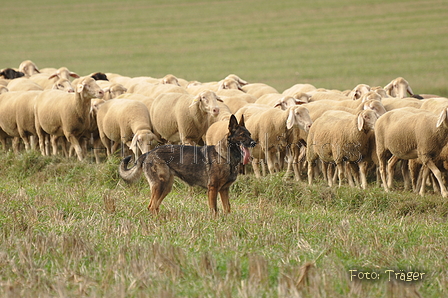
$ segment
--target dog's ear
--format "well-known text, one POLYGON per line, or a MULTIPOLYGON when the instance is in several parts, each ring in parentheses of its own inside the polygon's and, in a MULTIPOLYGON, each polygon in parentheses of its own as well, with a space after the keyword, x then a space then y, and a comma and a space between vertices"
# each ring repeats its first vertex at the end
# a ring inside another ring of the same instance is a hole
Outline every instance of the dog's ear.
POLYGON ((238 123, 236 117, 232 114, 230 118, 229 125, 229 132, 231 132, 235 131, 238 127, 238 123))
POLYGON ((241 120, 240 118, 239 126, 241 126, 245 127, 244 116, 245 115, 241 115, 241 120))

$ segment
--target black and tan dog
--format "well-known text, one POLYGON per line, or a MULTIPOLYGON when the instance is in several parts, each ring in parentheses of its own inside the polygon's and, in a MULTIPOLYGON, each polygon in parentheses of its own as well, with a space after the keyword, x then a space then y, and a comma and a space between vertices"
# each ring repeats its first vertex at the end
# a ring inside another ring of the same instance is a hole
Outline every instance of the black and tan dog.
POLYGON ((133 167, 128 170, 127 166, 131 157, 125 158, 121 163, 119 169, 120 176, 127 182, 133 182, 139 179, 143 171, 151 187, 151 197, 148 209, 157 214, 162 201, 172 189, 174 177, 178 177, 192 186, 197 185, 208 189, 208 201, 210 209, 217 215, 217 195, 220 194, 223 207, 225 213, 230 213, 229 188, 236 179, 238 172, 238 166, 241 161, 245 164, 249 162, 250 156, 248 148, 255 146, 255 142, 251 137, 250 132, 244 127, 244 117, 238 122, 233 114, 229 122, 229 133, 215 146, 202 146, 166 145, 158 147, 140 156, 133 167))

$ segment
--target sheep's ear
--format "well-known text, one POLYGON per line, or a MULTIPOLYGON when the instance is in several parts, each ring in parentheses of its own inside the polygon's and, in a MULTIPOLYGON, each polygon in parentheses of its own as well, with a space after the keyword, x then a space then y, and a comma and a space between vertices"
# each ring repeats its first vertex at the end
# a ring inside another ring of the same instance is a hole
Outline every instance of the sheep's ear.
POLYGON ((217 95, 216 99, 217 101, 222 102, 224 101, 219 97, 217 95))
POLYGON ((361 112, 358 116, 358 130, 360 131, 362 130, 364 125, 364 120, 363 115, 361 112))
POLYGON ((447 116, 448 112, 448 108, 445 108, 441 113, 439 117, 437 122, 436 127, 438 127, 445 121, 446 121, 448 114, 447 116))
POLYGON ((407 91, 411 96, 414 95, 414 94, 410 86, 408 84, 407 89, 407 91))
POLYGON ((274 108, 277 108, 278 106, 282 106, 282 102, 280 98, 274 106, 274 108))
POLYGON ((238 127, 238 123, 236 117, 232 114, 229 121, 229 126, 228 128, 230 133, 233 133, 238 127))
POLYGON ((55 73, 51 75, 51 77, 50 75, 48 79, 51 79, 59 76, 57 75, 59 74, 55 73))
POLYGON ((200 95, 199 95, 195 97, 189 107, 191 107, 195 105, 196 104, 198 104, 201 98, 200 99, 200 95))
POLYGON ((138 136, 136 133, 133 138, 129 147, 134 153, 138 151, 136 147, 137 145, 138 140, 138 136))
POLYGON ((288 130, 292 128, 294 126, 295 122, 294 111, 293 109, 289 109, 289 113, 286 123, 286 127, 288 130))
POLYGON ((79 78, 81 77, 77 74, 73 72, 70 72, 69 75, 74 78, 79 78))
POLYGON ((77 89, 77 93, 81 93, 83 91, 85 84, 84 83, 80 83, 79 85, 78 83, 77 89))
POLYGON ((393 82, 392 80, 390 83, 383 88, 387 93, 390 91, 391 88, 392 90, 393 82))

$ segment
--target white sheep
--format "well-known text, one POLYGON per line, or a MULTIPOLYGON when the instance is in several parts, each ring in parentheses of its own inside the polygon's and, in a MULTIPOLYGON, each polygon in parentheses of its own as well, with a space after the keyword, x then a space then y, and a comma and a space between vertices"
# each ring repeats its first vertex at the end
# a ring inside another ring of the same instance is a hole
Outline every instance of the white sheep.
MULTIPOLYGON (((443 197, 448 196, 446 188, 442 180, 441 173, 434 161, 447 143, 448 139, 448 107, 445 107, 439 116, 429 111, 412 108, 404 108, 392 110, 383 115, 377 122, 375 129, 376 147, 381 177, 385 191, 389 191, 393 180, 393 168, 397 161, 401 159, 406 160, 419 158, 423 165, 423 170, 422 181, 426 181, 430 169, 437 179, 443 197), (387 161, 388 155, 392 153, 392 157, 387 161), (386 161, 387 162, 387 174, 386 171, 386 161)), ((424 195, 425 189, 423 184, 419 191, 420 195, 424 195)))
POLYGON ((210 124, 208 120, 209 115, 216 117, 220 112, 218 101, 222 101, 214 92, 206 90, 196 96, 188 94, 174 93, 162 94, 156 98, 152 104, 150 111, 150 115, 154 130, 154 132, 159 134, 163 138, 171 143, 194 144, 202 143, 202 137, 206 132, 210 124))
POLYGON ((108 81, 101 80, 97 80, 96 83, 103 89, 104 93, 103 101, 104 100, 106 101, 115 98, 127 92, 127 88, 126 88, 121 84, 108 81))
POLYGON ((70 71, 65 67, 61 67, 51 74, 42 72, 34 75, 30 76, 30 79, 41 86, 45 89, 56 89, 73 92, 73 88, 70 81, 70 78, 80 78, 76 73, 70 71), (60 86, 55 86, 55 84, 60 86))
POLYGON ((295 93, 300 92, 306 93, 311 92, 317 89, 316 87, 310 84, 296 84, 291 87, 283 91, 282 94, 285 95, 293 96, 295 93))
POLYGON ((153 148, 152 141, 160 141, 153 133, 149 112, 145 104, 139 101, 125 98, 117 98, 108 101, 100 105, 97 114, 97 122, 99 135, 104 146, 106 147, 108 157, 117 150, 119 144, 124 144, 133 151, 136 158, 138 157, 138 150, 144 153, 153 148))
MULTIPOLYGON (((339 186, 341 185, 344 173, 343 162, 355 162, 359 164, 361 179, 361 186, 365 189, 367 185, 366 175, 367 167, 367 162, 370 157, 370 138, 372 135, 368 133, 373 129, 378 117, 374 111, 368 110, 363 110, 356 115, 343 111, 327 111, 313 123, 309 132, 307 139, 307 144, 306 157, 308 164, 308 181, 311 185, 314 178, 314 173, 313 164, 318 158, 325 163, 333 163, 337 166, 339 182, 339 186)), ((328 178, 328 182, 331 187, 332 179, 328 178)), ((350 170, 346 172, 350 175, 350 170)))
POLYGON ((256 97, 257 98, 261 97, 263 95, 271 93, 280 93, 275 88, 269 85, 262 83, 249 83, 251 84, 244 85, 242 88, 243 91, 256 97))
POLYGON ((278 105, 282 107, 283 110, 291 106, 303 104, 309 102, 309 97, 306 93, 298 92, 291 96, 287 95, 279 94, 274 93, 266 94, 257 99, 255 103, 260 104, 265 104, 274 107, 278 106, 278 105))
POLYGON ((38 68, 35 63, 30 60, 26 60, 22 62, 21 63, 19 66, 19 71, 20 71, 24 73, 26 77, 29 77, 40 72, 38 68))
POLYGON ((270 108, 264 111, 252 115, 249 119, 245 121, 246 127, 251 133, 252 137, 257 143, 252 152, 253 159, 252 163, 256 176, 260 178, 260 173, 258 164, 261 159, 265 160, 268 165, 269 172, 272 173, 279 170, 279 165, 276 166, 277 157, 277 153, 285 148, 279 148, 278 144, 286 146, 286 140, 294 127, 298 128, 306 132, 310 129, 312 122, 307 109, 302 106, 294 106, 285 110, 270 108))
POLYGON ((38 90, 42 91, 44 89, 40 85, 31 80, 26 77, 22 77, 22 78, 15 79, 10 81, 7 87, 9 91, 25 91, 38 90))
MULTIPOLYGON (((187 90, 185 88, 171 84, 160 84, 142 83, 138 83, 133 85, 128 85, 127 88, 127 92, 140 94, 153 98, 155 98, 161 94, 168 93, 173 93, 188 94, 187 90)), ((126 88, 126 85, 122 84, 125 86, 126 88)))
POLYGON ((414 94, 409 84, 404 78, 400 77, 398 77, 385 86, 384 89, 389 96, 396 98, 402 98, 406 97, 407 93, 412 96, 414 94))
MULTIPOLYGON (((93 78, 87 77, 77 84, 75 93, 68 93, 57 90, 45 90, 36 98, 35 113, 35 119, 36 131, 39 138, 39 143, 40 149, 43 155, 50 154, 45 149, 46 136, 51 135, 56 137, 65 136, 66 140, 74 147, 79 160, 84 159, 82 149, 79 143, 78 138, 89 125, 89 114, 91 107, 91 98, 102 98, 104 94, 103 90, 98 86, 93 78)), ((57 150, 57 144, 53 141, 53 153, 56 154, 57 150)))
POLYGON ((0 96, 0 127, 10 138, 14 138, 13 145, 13 151, 18 154, 19 146, 18 142, 21 137, 24 141, 26 150, 30 149, 29 135, 36 135, 34 127, 34 100, 42 91, 11 91, 0 96))

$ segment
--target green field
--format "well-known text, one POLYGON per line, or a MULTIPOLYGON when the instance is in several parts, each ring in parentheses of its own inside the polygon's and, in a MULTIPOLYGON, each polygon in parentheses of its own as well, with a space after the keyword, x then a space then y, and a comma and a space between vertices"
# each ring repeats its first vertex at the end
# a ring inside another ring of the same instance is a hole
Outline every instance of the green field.
MULTIPOLYGON (((403 190, 399 179, 393 192, 385 193, 370 177, 369 189, 328 188, 322 180, 309 187, 305 182, 283 181, 281 173, 256 180, 251 173, 238 178, 231 191, 232 212, 229 216, 210 217, 204 191, 176 182, 173 191, 162 203, 160 216, 152 216, 147 210, 149 187, 145 181, 129 186, 117 177, 118 158, 96 165, 91 156, 84 162, 60 157, 44 157, 36 152, 18 154, 0 152, 0 297, 435 297, 443 297, 448 291, 448 202, 430 190, 425 198, 403 190)), ((169 73, 188 80, 216 81, 233 72, 249 82, 266 82, 281 91, 297 83, 311 83, 317 87, 350 89, 360 83, 383 86, 399 75, 407 79, 415 92, 448 95, 448 1, 356 1, 352 0, 278 1, 71 1, 24 1, 2 3, 0 68, 17 67, 22 60, 31 59, 41 68, 65 66, 81 75, 98 71, 119 73, 124 75, 161 77, 169 73)))

